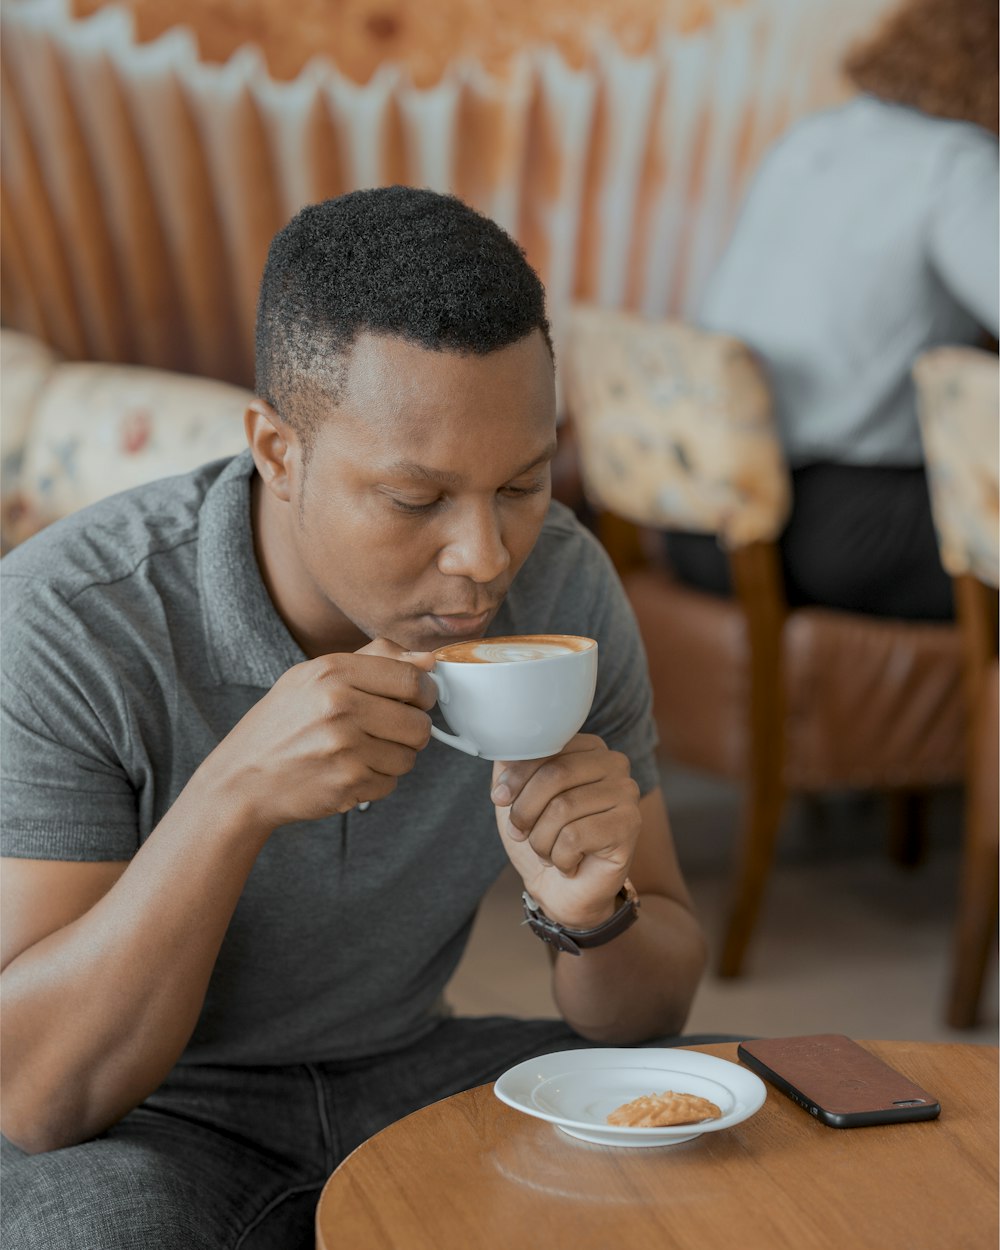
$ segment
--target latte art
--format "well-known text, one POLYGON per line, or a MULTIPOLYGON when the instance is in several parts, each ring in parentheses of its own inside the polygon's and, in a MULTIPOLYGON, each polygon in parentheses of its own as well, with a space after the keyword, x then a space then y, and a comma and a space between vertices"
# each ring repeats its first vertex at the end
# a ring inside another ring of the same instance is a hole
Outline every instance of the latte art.
POLYGON ((540 659, 548 658, 555 655, 572 653, 572 648, 554 643, 524 643, 483 641, 472 649, 473 656, 481 662, 492 663, 540 659))
POLYGON ((451 645, 438 650, 437 657, 440 661, 479 664, 500 664, 549 659, 560 656, 574 654, 590 649, 594 644, 592 639, 566 635, 527 635, 474 640, 451 645))

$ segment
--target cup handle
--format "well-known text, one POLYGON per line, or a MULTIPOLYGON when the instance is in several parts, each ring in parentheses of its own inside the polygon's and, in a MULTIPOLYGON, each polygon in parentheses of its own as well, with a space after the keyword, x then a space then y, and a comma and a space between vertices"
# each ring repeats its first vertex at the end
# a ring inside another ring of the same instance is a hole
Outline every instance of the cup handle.
MULTIPOLYGON (((479 750, 475 743, 466 737, 448 733, 432 725, 430 733, 436 739, 470 755, 479 757, 479 750)), ((438 692, 438 703, 443 706, 448 703, 449 697, 443 680, 436 672, 430 671, 428 675, 434 683, 438 692)))

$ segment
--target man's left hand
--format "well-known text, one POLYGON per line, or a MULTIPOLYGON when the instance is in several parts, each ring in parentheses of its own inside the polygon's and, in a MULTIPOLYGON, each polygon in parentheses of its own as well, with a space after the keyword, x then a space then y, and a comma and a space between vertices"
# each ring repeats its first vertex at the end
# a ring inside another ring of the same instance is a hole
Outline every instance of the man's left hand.
POLYGON ((599 737, 581 734, 573 738, 560 754, 540 760, 494 763, 492 797, 497 809, 497 824, 506 852, 527 889, 548 917, 570 928, 589 929, 610 918, 618 905, 616 898, 628 872, 640 830, 639 789, 631 777, 627 757, 609 749, 599 737))

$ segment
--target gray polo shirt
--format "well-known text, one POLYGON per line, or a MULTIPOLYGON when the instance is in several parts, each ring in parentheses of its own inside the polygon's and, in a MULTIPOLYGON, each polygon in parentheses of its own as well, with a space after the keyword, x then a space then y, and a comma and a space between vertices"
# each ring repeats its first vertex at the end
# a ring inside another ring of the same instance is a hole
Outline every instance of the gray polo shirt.
MULTIPOLYGON (((305 659, 270 602, 255 561, 250 523, 251 456, 247 453, 107 499, 48 528, 3 559, 3 735, 2 846, 4 855, 73 861, 129 859, 154 829, 202 760, 287 668, 305 659)), ((488 793, 492 766, 432 740, 394 792, 368 809, 280 827, 267 841, 249 877, 220 951, 197 1026, 182 1061, 263 1064, 357 1057, 405 1046, 431 1027, 442 1011, 441 994, 462 953, 478 903, 506 862, 488 793)), ((492 633, 563 632, 594 636, 600 645, 598 689, 586 730, 631 758, 633 775, 644 793, 657 783, 649 682, 634 619, 606 554, 568 510, 553 502, 540 537, 493 625, 492 633)))

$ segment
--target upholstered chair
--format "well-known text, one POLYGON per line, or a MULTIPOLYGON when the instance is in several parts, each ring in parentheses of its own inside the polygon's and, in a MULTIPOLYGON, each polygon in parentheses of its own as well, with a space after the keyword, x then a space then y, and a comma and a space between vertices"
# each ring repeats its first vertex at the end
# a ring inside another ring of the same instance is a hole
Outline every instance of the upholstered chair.
POLYGON ((5 328, 0 335, 0 366, 3 376, 2 413, 3 545, 6 550, 51 522, 105 496, 154 479, 189 470, 211 460, 236 453, 246 446, 242 417, 251 392, 218 381, 138 366, 65 361, 35 338, 5 328))
POLYGON ((905 796, 963 779, 964 717, 960 639, 956 627, 881 619, 815 607, 789 609, 785 600, 776 541, 791 505, 789 476, 776 435, 765 377, 745 344, 674 321, 648 321, 624 312, 581 306, 574 308, 561 364, 568 411, 576 429, 585 490, 603 519, 647 648, 662 753, 676 762, 742 783, 745 797, 740 829, 736 835, 730 902, 717 965, 722 976, 740 975, 762 902, 787 794, 835 789, 882 790, 905 796), (729 600, 681 585, 661 566, 632 559, 622 539, 623 523, 642 535, 670 528, 714 534, 728 555, 735 595, 729 600))
POLYGON ((953 1028, 971 1027, 976 1021, 986 967, 996 947, 1000 821, 998 806, 998 721, 997 588, 1000 583, 1000 484, 998 478, 1000 419, 1000 374, 996 354, 969 348, 940 347, 923 355, 914 368, 920 422, 942 562, 954 581, 957 618, 962 640, 966 695, 968 755, 964 842, 947 1017, 953 1028))

